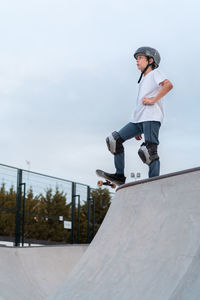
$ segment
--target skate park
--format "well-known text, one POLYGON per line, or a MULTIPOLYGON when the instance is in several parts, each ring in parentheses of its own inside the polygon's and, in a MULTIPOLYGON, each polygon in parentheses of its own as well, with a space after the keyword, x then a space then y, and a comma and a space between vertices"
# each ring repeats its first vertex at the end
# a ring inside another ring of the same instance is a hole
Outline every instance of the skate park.
POLYGON ((21 0, 17 1, 2 1, 0 12, 1 43, 0 54, 0 121, 1 127, 0 150, 0 300, 193 300, 200 300, 200 162, 199 81, 198 54, 200 50, 199 32, 200 24, 200 2, 193 0, 189 1, 123 0, 77 0, 73 1, 65 0, 21 0), (109 177, 99 177, 97 170, 112 175, 118 182, 113 183, 109 177))
POLYGON ((15 299, 45 299, 49 300, 70 299, 107 299, 118 299, 173 300, 177 299, 186 300, 190 299, 195 300, 199 299, 200 291, 200 200, 199 196, 200 188, 200 168, 195 168, 161 176, 157 178, 144 180, 120 186, 117 191, 108 212, 100 229, 92 242, 89 246, 79 246, 75 245, 63 247, 46 247, 27 249, 13 249, 1 247, 1 264, 2 268, 0 284, 0 300, 15 299))

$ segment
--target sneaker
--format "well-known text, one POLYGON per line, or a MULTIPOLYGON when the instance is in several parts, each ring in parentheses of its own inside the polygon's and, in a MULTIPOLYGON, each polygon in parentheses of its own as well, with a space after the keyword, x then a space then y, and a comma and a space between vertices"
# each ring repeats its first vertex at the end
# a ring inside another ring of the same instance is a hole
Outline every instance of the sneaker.
POLYGON ((108 180, 109 180, 117 184, 121 185, 125 183, 126 179, 127 178, 123 175, 125 174, 116 174, 118 173, 112 174, 108 173, 104 172, 104 173, 108 180))

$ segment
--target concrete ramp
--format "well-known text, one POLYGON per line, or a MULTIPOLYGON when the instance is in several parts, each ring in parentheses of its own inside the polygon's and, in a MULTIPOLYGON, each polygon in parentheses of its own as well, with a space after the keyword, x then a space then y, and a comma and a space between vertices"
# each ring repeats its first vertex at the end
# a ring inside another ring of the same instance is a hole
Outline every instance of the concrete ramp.
POLYGON ((47 299, 52 300, 141 300, 200 300, 200 167, 182 172, 123 186, 118 190, 105 219, 93 242, 72 271, 65 279, 61 286, 47 299))
POLYGON ((22 248, 16 248, 0 247, 0 300, 39 300, 43 299, 52 292, 53 292, 58 285, 63 281, 66 276, 72 269, 89 246, 85 245, 80 246, 76 245, 72 246, 67 246, 34 247, 22 248))

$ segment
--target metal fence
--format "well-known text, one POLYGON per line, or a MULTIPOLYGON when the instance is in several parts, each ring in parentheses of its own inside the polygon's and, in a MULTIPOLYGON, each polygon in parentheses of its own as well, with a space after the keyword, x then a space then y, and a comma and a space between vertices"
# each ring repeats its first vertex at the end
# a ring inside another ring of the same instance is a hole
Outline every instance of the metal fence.
POLYGON ((78 243, 90 243, 95 234, 95 203, 91 196, 91 188, 87 185, 55 177, 0 164, 0 241, 11 241, 14 246, 20 246, 35 244, 78 243))

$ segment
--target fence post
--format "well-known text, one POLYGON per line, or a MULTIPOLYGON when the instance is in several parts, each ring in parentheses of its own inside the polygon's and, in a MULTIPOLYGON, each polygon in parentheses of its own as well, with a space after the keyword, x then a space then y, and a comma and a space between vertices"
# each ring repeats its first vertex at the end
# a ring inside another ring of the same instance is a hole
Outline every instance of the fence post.
POLYGON ((74 219, 75 203, 76 187, 76 183, 74 182, 72 182, 72 194, 71 198, 72 196, 71 203, 72 203, 71 210, 71 217, 72 215, 71 220, 72 220, 71 223, 72 221, 71 234, 71 244, 75 243, 74 242, 74 219))
POLYGON ((88 214, 86 215, 88 215, 87 228, 87 243, 90 243, 90 188, 88 185, 87 190, 87 210, 88 214))
POLYGON ((80 241, 80 195, 77 195, 78 199, 78 218, 77 233, 77 242, 79 245, 80 241))
POLYGON ((21 221, 20 223, 21 215, 21 193, 22 175, 22 170, 20 169, 18 169, 17 176, 17 189, 16 206, 16 214, 15 231, 15 247, 20 246, 21 230, 20 231, 21 225, 21 221))
POLYGON ((96 199, 92 198, 93 208, 93 220, 92 218, 93 226, 93 239, 95 235, 95 200, 96 199))
POLYGON ((22 247, 24 247, 24 240, 25 224, 25 213, 26 197, 26 183, 21 183, 21 187, 22 186, 24 187, 23 196, 23 202, 22 217, 22 247))

